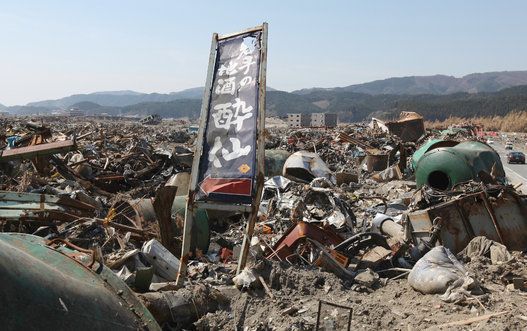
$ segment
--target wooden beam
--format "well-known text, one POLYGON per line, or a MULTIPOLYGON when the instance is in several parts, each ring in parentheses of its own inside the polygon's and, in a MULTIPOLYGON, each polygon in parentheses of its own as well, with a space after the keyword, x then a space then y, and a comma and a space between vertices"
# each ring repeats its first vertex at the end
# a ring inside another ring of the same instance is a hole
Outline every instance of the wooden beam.
POLYGON ((6 150, 3 151, 0 158, 0 161, 7 161, 17 159, 30 159, 39 156, 49 155, 66 152, 78 149, 74 140, 65 140, 63 141, 59 141, 43 144, 41 144, 24 147, 6 150))
POLYGON ((178 188, 175 186, 164 186, 157 190, 155 199, 153 205, 159 227, 162 245, 166 247, 175 256, 179 256, 180 252, 177 252, 174 243, 174 238, 175 236, 172 225, 172 206, 178 188))

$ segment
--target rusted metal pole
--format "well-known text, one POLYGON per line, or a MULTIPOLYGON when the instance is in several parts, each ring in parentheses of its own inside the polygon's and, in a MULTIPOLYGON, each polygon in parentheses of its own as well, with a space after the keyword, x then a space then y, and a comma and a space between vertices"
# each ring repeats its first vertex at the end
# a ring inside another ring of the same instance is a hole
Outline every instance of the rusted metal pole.
POLYGON ((488 200, 488 198, 485 192, 482 192, 481 195, 482 199, 492 221, 495 228, 501 244, 505 244, 504 238, 503 237, 495 214, 493 209, 488 200))
POLYGON ((259 100, 258 109, 259 113, 257 125, 257 163, 258 167, 257 171, 256 192, 256 196, 253 201, 251 211, 244 236, 240 255, 237 268, 237 274, 239 274, 245 267, 251 241, 256 221, 263 189, 264 182, 265 138, 264 132, 265 128, 265 115, 266 79, 267 49, 268 28, 268 24, 264 22, 262 26, 260 57, 261 64, 259 74, 259 100))
POLYGON ((206 82, 200 116, 200 121, 198 135, 195 144, 189 191, 185 216, 182 245, 182 249, 179 268, 176 282, 177 286, 181 286, 186 276, 187 265, 189 257, 191 238, 191 234, 194 218, 195 203, 194 199, 197 186, 197 180, 199 172, 199 164, 202 153, 204 136, 205 132, 208 114, 208 109, 212 91, 213 78, 216 60, 216 52, 218 41, 218 34, 214 33, 212 38, 206 82))

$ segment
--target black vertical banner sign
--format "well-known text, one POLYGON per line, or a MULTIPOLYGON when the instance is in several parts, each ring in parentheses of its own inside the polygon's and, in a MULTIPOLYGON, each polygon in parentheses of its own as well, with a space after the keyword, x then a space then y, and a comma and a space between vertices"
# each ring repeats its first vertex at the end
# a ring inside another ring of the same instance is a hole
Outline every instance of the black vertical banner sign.
POLYGON ((257 122, 258 118, 259 77, 261 48, 261 31, 256 31, 219 40, 216 51, 216 59, 214 68, 210 101, 208 107, 202 154, 200 159, 195 200, 205 202, 209 201, 234 203, 251 204, 255 191, 257 122))

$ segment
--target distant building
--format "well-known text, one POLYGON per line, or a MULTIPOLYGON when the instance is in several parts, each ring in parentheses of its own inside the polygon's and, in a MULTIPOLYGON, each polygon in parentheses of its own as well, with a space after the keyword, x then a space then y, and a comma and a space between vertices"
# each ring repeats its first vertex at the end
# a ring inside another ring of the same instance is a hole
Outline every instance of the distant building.
POLYGON ((6 117, 10 115, 10 113, 6 111, 0 111, 0 117, 6 117))
POLYGON ((310 127, 323 127, 332 128, 337 126, 338 120, 338 115, 334 113, 314 113, 310 114, 302 113, 293 113, 288 115, 287 122, 289 127, 293 128, 310 127))
POLYGON ((312 113, 311 116, 311 121, 310 126, 313 127, 324 127, 325 125, 325 118, 324 113, 312 113))
POLYGON ((332 127, 336 127, 338 124, 338 115, 335 113, 325 113, 325 119, 324 117, 325 125, 323 126, 334 128, 332 127))
POLYGON ((301 115, 303 114, 288 114, 288 117, 287 122, 289 127, 295 127, 300 128, 301 126, 301 115))
POLYGON ((312 114, 301 114, 301 127, 311 127, 311 118, 312 114))

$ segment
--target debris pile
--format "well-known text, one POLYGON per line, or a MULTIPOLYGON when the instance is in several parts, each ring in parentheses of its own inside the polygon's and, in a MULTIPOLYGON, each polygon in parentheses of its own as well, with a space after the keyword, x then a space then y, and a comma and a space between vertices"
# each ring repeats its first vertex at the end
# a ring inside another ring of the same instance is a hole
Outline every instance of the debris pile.
MULTIPOLYGON (((28 251, 39 266, 64 281, 74 287, 95 278, 94 288, 104 290, 104 279, 113 292, 104 294, 108 311, 153 330, 160 327, 208 330, 238 329, 259 330, 293 330, 365 328, 370 329, 397 329, 468 326, 480 329, 521 329, 527 327, 523 301, 527 292, 527 198, 509 184, 498 154, 466 129, 449 134, 424 130, 422 116, 405 112, 398 121, 386 122, 375 119, 368 125, 352 124, 330 129, 267 128, 266 136, 265 181, 246 268, 236 272, 248 217, 248 213, 196 209, 189 260, 181 259, 182 238, 195 139, 187 124, 151 116, 139 122, 107 119, 17 118, 0 119, 0 218, 3 271, 22 261, 8 253, 15 246, 28 251), (183 285, 176 283, 180 264, 189 266, 183 285)), ((75 292, 49 294, 62 311, 76 311, 76 298, 90 298, 91 294, 79 289, 75 292)), ((4 273, 4 284, 21 286, 13 273, 4 273)), ((43 286, 32 272, 24 279, 34 287, 43 286)), ((15 295, 6 288, 2 296, 15 295)), ((57 321, 69 319, 61 315, 57 321)))

